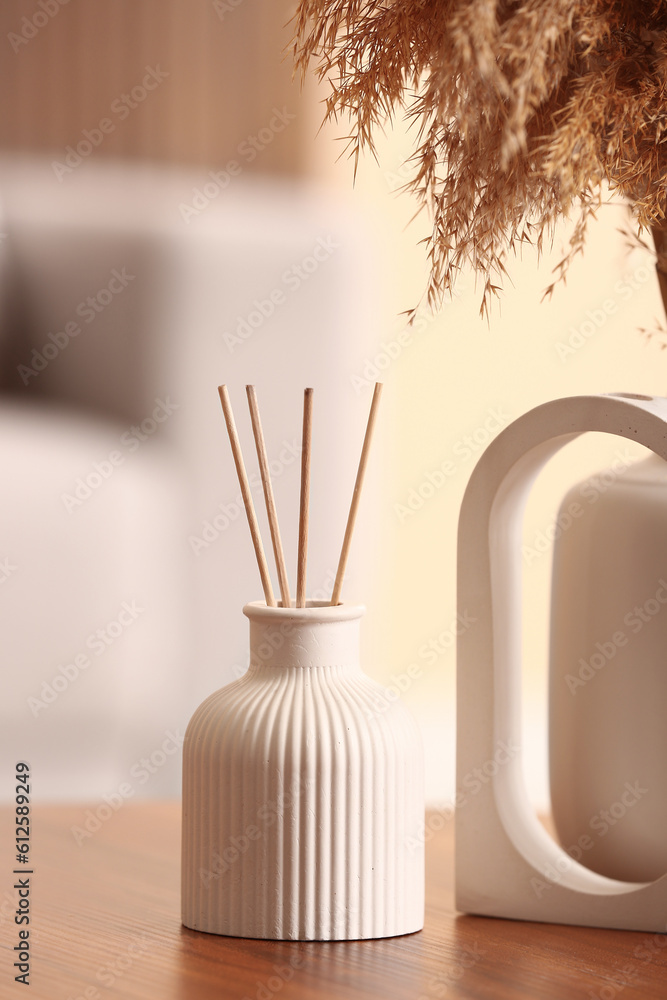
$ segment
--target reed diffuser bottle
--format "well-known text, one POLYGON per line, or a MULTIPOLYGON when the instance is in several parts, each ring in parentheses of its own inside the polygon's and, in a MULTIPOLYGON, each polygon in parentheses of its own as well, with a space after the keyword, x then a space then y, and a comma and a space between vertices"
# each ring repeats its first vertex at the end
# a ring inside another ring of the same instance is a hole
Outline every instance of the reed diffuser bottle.
POLYGON ((187 927, 225 935, 275 939, 332 940, 386 937, 416 931, 423 927, 424 903, 423 819, 424 815, 423 766, 420 735, 410 714, 390 693, 363 673, 359 664, 359 626, 364 607, 350 605, 271 608, 258 601, 243 608, 250 623, 250 666, 246 675, 210 696, 193 714, 184 741, 182 919, 187 927))
POLYGON ((365 608, 339 601, 381 388, 375 387, 331 602, 306 601, 306 569, 313 390, 305 389, 303 426, 296 601, 291 600, 254 386, 247 391, 281 593, 280 605, 274 597, 227 389, 219 390, 266 601, 247 604, 243 610, 250 623, 250 665, 246 675, 208 697, 195 712, 187 728, 183 748, 182 923, 196 930, 233 936, 270 939, 335 940, 388 937, 421 930, 424 917, 424 768, 420 732, 407 710, 391 693, 362 672, 359 662, 359 625, 365 608))

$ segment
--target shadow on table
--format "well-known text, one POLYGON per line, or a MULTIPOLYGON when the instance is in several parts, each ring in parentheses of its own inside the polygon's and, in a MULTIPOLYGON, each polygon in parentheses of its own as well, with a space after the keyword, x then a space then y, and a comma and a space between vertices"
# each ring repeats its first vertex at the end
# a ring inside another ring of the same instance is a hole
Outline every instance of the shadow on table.
POLYGON ((307 1000, 339 997, 348 1000, 366 1000, 376 996, 385 1000, 395 996, 412 1000, 430 1000, 425 974, 420 968, 428 943, 424 932, 392 938, 359 941, 313 942, 269 941, 226 937, 196 932, 182 926, 178 1000, 218 1000, 222 997, 237 1000, 307 1000))

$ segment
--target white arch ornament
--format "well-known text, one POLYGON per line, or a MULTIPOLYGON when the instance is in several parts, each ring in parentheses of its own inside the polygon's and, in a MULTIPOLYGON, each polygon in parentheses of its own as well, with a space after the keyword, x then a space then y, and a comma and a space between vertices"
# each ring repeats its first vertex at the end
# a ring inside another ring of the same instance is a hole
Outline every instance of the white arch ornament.
POLYGON ((521 682, 521 592, 520 533, 526 498, 537 473, 550 457, 571 440, 588 431, 611 433, 641 443, 667 461, 667 398, 620 394, 567 397, 538 406, 503 430, 486 449, 473 472, 462 503, 458 539, 458 611, 477 621, 459 637, 457 660, 456 906, 461 911, 488 916, 663 933, 667 930, 667 874, 651 883, 627 883, 598 875, 577 862, 546 834, 527 797, 521 764, 520 686, 521 682))

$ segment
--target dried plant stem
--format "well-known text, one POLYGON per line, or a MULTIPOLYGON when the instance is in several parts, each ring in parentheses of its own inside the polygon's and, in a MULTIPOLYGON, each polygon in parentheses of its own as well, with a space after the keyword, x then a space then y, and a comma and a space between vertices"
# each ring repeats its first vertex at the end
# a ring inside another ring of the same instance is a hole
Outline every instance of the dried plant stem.
POLYGON ((244 464, 241 447, 237 432, 230 400, 226 385, 220 385, 218 389, 230 441, 232 452, 246 512, 267 606, 275 607, 276 603, 273 593, 268 567, 253 503, 247 475, 244 464))
POLYGON ((662 298, 663 305, 667 315, 667 221, 654 224, 651 228, 657 257, 656 266, 656 271, 662 298))
POLYGON ((247 384, 246 389, 258 459, 267 512, 283 607, 291 608, 291 601, 286 567, 269 468, 268 460, 255 387, 247 384))
POLYGON ((296 607, 303 608, 306 604, 306 572, 308 535, 311 449, 313 388, 306 388, 304 392, 304 403, 301 464, 301 481, 298 544, 297 577, 297 586, 296 607))
POLYGON ((376 383, 374 391, 357 473, 340 557, 330 604, 335 605, 339 603, 355 523, 364 477, 369 455, 371 442, 377 415, 382 389, 382 383, 376 383))

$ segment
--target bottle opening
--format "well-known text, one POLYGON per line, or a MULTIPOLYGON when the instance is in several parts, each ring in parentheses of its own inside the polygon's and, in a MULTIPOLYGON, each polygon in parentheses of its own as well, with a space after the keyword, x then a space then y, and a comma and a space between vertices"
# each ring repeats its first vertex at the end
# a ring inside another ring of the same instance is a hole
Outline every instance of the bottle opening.
MULTIPOLYGON (((339 607, 343 606, 344 602, 340 601, 335 605, 331 605, 329 601, 312 600, 308 599, 307 598, 305 608, 312 608, 333 607, 331 606, 339 607)), ((290 608, 295 610, 296 606, 296 599, 293 599, 290 608)), ((279 600, 277 605, 280 609, 285 607, 281 599, 279 600)))
POLYGON ((281 602, 275 607, 267 606, 265 600, 249 602, 243 609, 243 613, 254 620, 265 619, 285 619, 319 621, 347 620, 361 617, 365 612, 365 605, 343 602, 333 605, 326 601, 314 600, 306 600, 306 607, 296 607, 293 602, 291 607, 284 607, 281 602))

